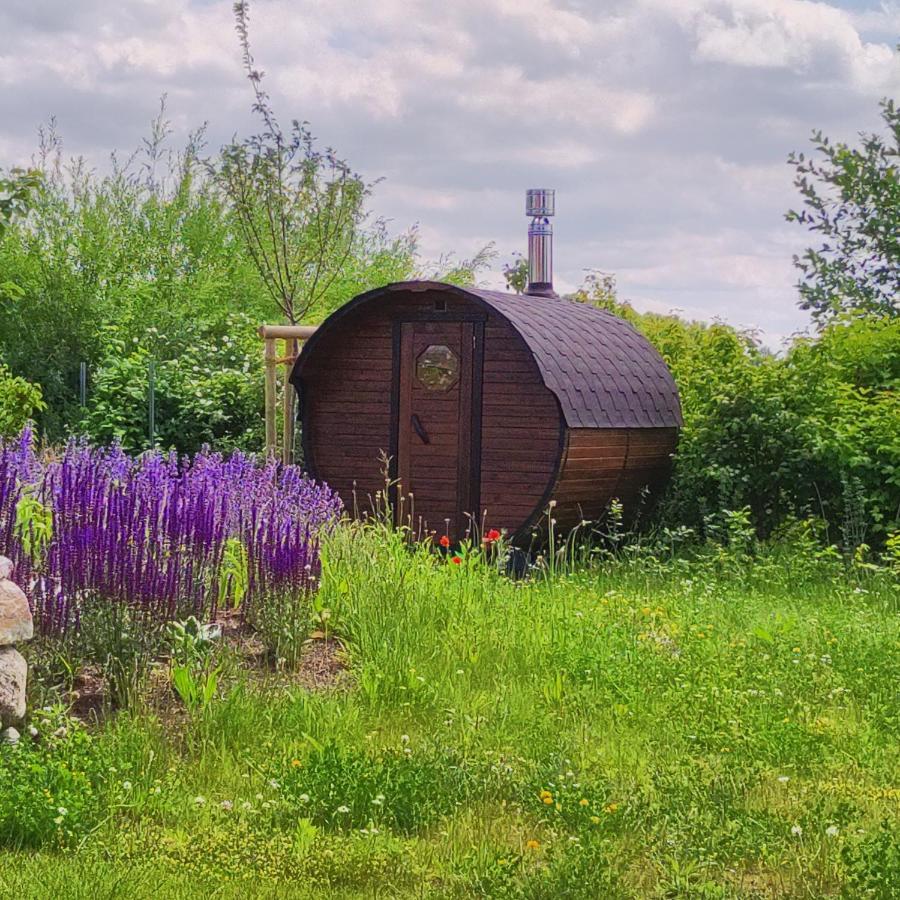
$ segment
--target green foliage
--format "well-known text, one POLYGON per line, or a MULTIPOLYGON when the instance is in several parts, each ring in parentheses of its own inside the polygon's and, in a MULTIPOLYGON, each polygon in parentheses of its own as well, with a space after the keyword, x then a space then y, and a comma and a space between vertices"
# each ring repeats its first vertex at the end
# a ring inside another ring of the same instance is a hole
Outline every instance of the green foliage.
MULTIPOLYGON (((514 581, 502 576, 494 560, 472 550, 460 566, 381 523, 344 523, 325 539, 322 593, 350 660, 347 691, 310 691, 289 674, 254 665, 252 651, 221 680, 227 688, 186 714, 167 697, 159 699, 158 714, 122 715, 53 737, 66 720, 37 712, 17 749, 0 745, 0 894, 82 898, 88 872, 92 891, 136 896, 311 897, 405 896, 592 897, 892 896, 898 850, 897 761, 898 597, 891 573, 851 567, 821 550, 808 522, 786 525, 778 545, 754 541, 744 509, 711 522, 719 543, 686 556, 645 542, 637 553, 626 543, 587 564, 514 581), (17 847, 45 847, 33 856, 17 847)), ((176 664, 201 666, 211 653, 200 623, 188 620, 168 635, 176 664)))
POLYGON ((305 760, 293 759, 284 772, 277 772, 285 800, 316 825, 330 830, 341 831, 369 827, 386 828, 404 834, 410 834, 423 829, 469 800, 468 794, 473 782, 473 773, 458 759, 451 755, 414 751, 409 746, 383 751, 375 758, 330 744, 314 748, 305 760))
POLYGON ((0 362, 0 438, 8 438, 19 434, 26 423, 46 408, 43 401, 40 387, 10 373, 9 369, 0 362))
POLYGON ((804 209, 787 213, 787 219, 808 227, 823 242, 794 260, 803 276, 799 286, 802 308, 809 310, 820 325, 845 312, 900 317, 900 152, 900 108, 889 98, 880 104, 887 133, 862 135, 862 148, 852 148, 843 143, 834 143, 820 131, 814 132, 815 157, 792 153, 788 160, 796 171, 795 184, 803 198, 804 209))
POLYGON ((821 517, 834 532, 830 540, 836 540, 850 517, 862 519, 862 535, 846 543, 849 551, 868 536, 879 544, 900 525, 900 319, 870 317, 833 321, 814 339, 798 338, 782 357, 764 353, 751 336, 719 323, 708 325, 655 314, 640 314, 616 299, 613 281, 590 279, 576 297, 624 316, 652 342, 667 362, 678 385, 685 422, 675 459, 674 477, 662 508, 664 525, 693 527, 703 533, 708 517, 722 510, 749 508, 753 526, 764 536, 792 518, 821 517))
POLYGON ((0 831, 0 847, 36 848, 47 845, 61 846, 73 843, 90 831, 102 815, 100 792, 105 776, 102 760, 90 735, 78 721, 67 718, 58 708, 40 714, 34 721, 35 737, 27 736, 14 746, 0 744, 0 831))
POLYGON ((173 689, 184 705, 191 710, 204 709, 215 699, 220 681, 221 669, 215 666, 213 658, 214 644, 211 634, 211 627, 204 626, 193 615, 185 620, 168 623, 167 636, 172 655, 170 675, 173 689))
POLYGON ((121 603, 110 603, 98 598, 92 598, 83 603, 78 633, 62 639, 61 651, 69 655, 71 669, 76 669, 80 661, 96 665, 105 680, 107 692, 106 698, 111 708, 132 709, 138 707, 156 658, 164 644, 165 634, 162 626, 150 615, 138 608, 131 608, 121 603))
POLYGON ((297 669, 305 646, 308 640, 313 619, 313 602, 308 592, 297 590, 274 590, 267 593, 263 601, 255 605, 249 615, 249 620, 266 649, 271 661, 276 667, 292 671, 297 669))
POLYGON ((128 452, 144 450, 149 446, 149 374, 151 360, 154 364, 156 444, 195 453, 206 443, 224 451, 235 449, 257 450, 262 440, 262 382, 261 357, 253 323, 246 314, 232 313, 213 324, 202 324, 176 341, 152 328, 141 342, 134 337, 129 344, 122 328, 111 326, 104 333, 108 355, 100 362, 91 388, 91 397, 79 429, 100 444, 118 440, 128 452))
POLYGON ((895 830, 891 823, 885 820, 876 831, 863 839, 844 848, 843 855, 848 871, 846 897, 870 897, 876 900, 889 900, 896 897, 900 878, 900 847, 895 830))
POLYGON ((52 508, 43 504, 34 496, 26 492, 22 496, 17 504, 14 525, 15 533, 25 552, 32 561, 36 569, 40 569, 47 548, 53 536, 53 513, 52 508))
MULTIPOLYGON (((17 216, 21 216, 27 214, 34 197, 40 186, 42 177, 40 172, 33 170, 25 170, 14 168, 5 175, 0 174, 0 241, 6 230, 17 216)), ((0 289, 9 286, 0 284, 0 289)))

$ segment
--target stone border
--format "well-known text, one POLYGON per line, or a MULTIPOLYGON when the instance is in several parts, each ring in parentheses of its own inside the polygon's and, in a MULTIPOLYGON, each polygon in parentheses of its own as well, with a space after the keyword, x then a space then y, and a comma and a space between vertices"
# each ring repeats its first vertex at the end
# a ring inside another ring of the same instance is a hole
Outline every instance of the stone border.
POLYGON ((17 743, 20 733, 12 726, 24 720, 26 705, 27 663, 14 645, 33 639, 33 619, 27 599, 23 592, 11 579, 13 568, 12 561, 0 555, 0 726, 8 726, 0 735, 0 742, 17 743))

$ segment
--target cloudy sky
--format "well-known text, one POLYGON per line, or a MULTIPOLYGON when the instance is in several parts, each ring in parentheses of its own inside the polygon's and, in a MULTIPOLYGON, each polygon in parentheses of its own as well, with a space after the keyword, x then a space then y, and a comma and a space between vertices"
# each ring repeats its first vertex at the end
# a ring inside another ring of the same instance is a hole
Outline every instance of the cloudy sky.
MULTIPOLYGON (((557 287, 574 288, 589 268, 616 273, 622 295, 641 309, 680 310, 689 316, 759 327, 772 347, 807 322, 797 307, 791 253, 805 246, 803 232, 782 217, 796 199, 786 155, 805 146, 813 127, 846 141, 879 126, 877 101, 884 96, 900 97, 900 0, 352 0, 254 0, 251 8, 253 49, 281 119, 307 118, 316 133, 369 178, 381 177, 372 206, 399 231, 418 222, 425 255, 468 254, 495 240, 500 264, 525 245, 524 189, 533 185, 557 188, 557 287)), ((230 0, 0 0, 0 167, 28 161, 34 149, 36 128, 53 113, 70 154, 82 154, 100 167, 111 150, 137 147, 163 93, 179 136, 207 120, 212 146, 249 127, 249 88, 242 76, 230 0)))

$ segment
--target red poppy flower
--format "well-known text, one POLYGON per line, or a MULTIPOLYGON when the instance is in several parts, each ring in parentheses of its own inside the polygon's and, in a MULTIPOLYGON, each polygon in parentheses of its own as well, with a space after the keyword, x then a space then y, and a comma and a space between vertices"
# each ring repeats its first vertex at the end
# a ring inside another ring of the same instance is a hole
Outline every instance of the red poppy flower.
POLYGON ((451 542, 448 535, 443 535, 439 540, 440 546, 444 548, 449 548, 451 542))
POLYGON ((454 556, 451 558, 451 562, 458 565, 462 563, 462 558, 459 556, 454 556))
POLYGON ((486 543, 492 543, 500 539, 501 533, 496 529, 491 529, 485 534, 484 541, 486 543))

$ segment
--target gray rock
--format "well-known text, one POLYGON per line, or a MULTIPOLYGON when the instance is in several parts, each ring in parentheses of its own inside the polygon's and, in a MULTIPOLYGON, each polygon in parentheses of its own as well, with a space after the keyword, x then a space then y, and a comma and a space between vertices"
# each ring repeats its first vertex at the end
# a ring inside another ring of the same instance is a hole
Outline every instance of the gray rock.
POLYGON ((33 635, 33 624, 32 615, 25 595, 19 587, 11 581, 4 579, 0 581, 0 646, 10 645, 17 642, 30 640, 33 635))
POLYGON ((11 726, 0 732, 0 742, 7 743, 13 745, 17 744, 20 738, 20 734, 15 728, 11 726))
POLYGON ((13 567, 11 560, 4 556, 0 555, 0 581, 11 578, 13 567))
POLYGON ((0 722, 19 721, 24 718, 26 707, 26 696, 27 662, 18 651, 11 647, 2 647, 0 651, 0 722))

